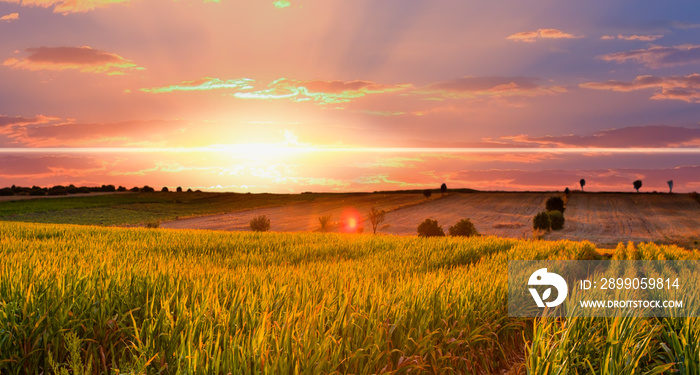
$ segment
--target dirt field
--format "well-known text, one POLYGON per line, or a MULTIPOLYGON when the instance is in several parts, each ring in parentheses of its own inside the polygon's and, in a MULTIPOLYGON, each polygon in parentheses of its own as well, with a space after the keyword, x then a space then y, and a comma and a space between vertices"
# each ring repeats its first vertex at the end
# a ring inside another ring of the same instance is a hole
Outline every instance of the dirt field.
MULTIPOLYGON (((401 235, 415 235, 418 224, 427 218, 436 219, 445 231, 461 218, 470 218, 481 234, 518 238, 532 238, 532 217, 544 208, 546 199, 555 194, 551 193, 455 193, 442 197, 438 196, 427 200, 419 194, 363 194, 340 199, 333 197, 275 207, 249 210, 235 213, 192 218, 163 223, 161 227, 226 230, 249 230, 249 220, 259 215, 266 215, 271 221, 271 231, 313 231, 319 228, 318 216, 332 214, 334 222, 340 220, 344 212, 351 208, 363 219, 372 206, 380 207, 388 211, 385 222, 381 226, 378 232, 401 235)), ((700 239, 700 204, 685 194, 572 194, 565 213, 566 223, 563 231, 546 234, 546 239, 588 240, 602 247, 610 247, 620 242, 642 242, 655 241, 695 247, 700 239)), ((365 231, 371 231, 369 223, 364 222, 365 231)))
MULTIPOLYGON (((280 206, 255 209, 220 215, 214 215, 184 219, 162 223, 160 227, 171 228, 205 229, 224 230, 250 230, 250 220, 260 215, 264 215, 271 221, 271 231, 311 231, 318 230, 320 226, 318 218, 321 216, 332 215, 331 219, 334 223, 340 221, 346 216, 354 216, 363 220, 373 206, 389 211, 408 206, 419 204, 426 200, 421 194, 358 194, 356 195, 320 198, 312 201, 295 203, 280 206)), ((365 224, 366 230, 370 230, 369 225, 365 224)), ((336 224, 336 229, 340 226, 336 224)))

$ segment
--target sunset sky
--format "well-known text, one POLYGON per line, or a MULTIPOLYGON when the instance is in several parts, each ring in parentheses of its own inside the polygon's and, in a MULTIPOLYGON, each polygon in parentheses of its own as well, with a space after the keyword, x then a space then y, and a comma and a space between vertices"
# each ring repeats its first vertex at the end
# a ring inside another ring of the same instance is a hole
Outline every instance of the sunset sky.
POLYGON ((266 192, 367 191, 447 186, 491 190, 549 190, 578 189, 579 178, 587 179, 586 190, 634 191, 632 181, 643 179, 642 191, 668 191, 667 180, 674 179, 674 191, 700 191, 700 4, 697 0, 577 1, 354 0, 201 1, 191 0, 0 0, 0 185, 69 185, 179 186, 215 191, 266 192))

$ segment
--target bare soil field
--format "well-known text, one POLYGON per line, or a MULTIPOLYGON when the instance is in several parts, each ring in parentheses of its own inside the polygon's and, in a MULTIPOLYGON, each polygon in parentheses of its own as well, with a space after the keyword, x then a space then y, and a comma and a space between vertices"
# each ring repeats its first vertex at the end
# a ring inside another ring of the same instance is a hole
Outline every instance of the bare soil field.
POLYGON ((686 194, 571 194, 565 213, 566 223, 563 230, 547 234, 546 239, 588 240, 601 246, 613 246, 620 242, 652 242, 680 244, 689 247, 697 247, 700 236, 700 203, 686 194))
MULTIPOLYGON (((368 194, 358 194, 333 196, 315 199, 311 201, 294 203, 278 206, 246 210, 227 214, 196 217, 161 223, 161 227, 168 228, 178 228, 224 230, 250 230, 250 220, 260 215, 265 215, 271 222, 271 231, 314 231, 320 228, 318 217, 330 215, 333 222, 338 222, 345 216, 354 216, 361 220, 366 219, 366 214, 374 207, 390 211, 418 204, 426 200, 421 194, 368 194)), ((372 231, 368 223, 364 224, 365 230, 372 231)), ((336 230, 339 225, 335 224, 336 230)))
MULTIPOLYGON (((427 218, 436 219, 446 232, 448 228, 462 218, 470 218, 481 234, 503 237, 532 238, 532 218, 538 212, 544 210, 546 200, 557 193, 514 193, 481 192, 477 193, 453 193, 443 197, 435 196, 427 200, 420 194, 360 194, 348 196, 329 197, 279 206, 247 210, 228 214, 204 216, 165 222, 161 226, 167 228, 209 229, 216 230, 249 230, 249 220, 259 215, 266 215, 271 221, 271 231, 314 231, 319 229, 319 216, 332 215, 332 221, 340 221, 346 211, 353 211, 364 220, 365 233, 372 230, 365 216, 372 206, 387 210, 386 218, 377 232, 400 235, 415 235, 418 224, 427 218)), ((700 236, 700 204, 686 194, 656 194, 574 193, 570 197, 565 214, 566 222, 563 231, 547 233, 545 239, 588 240, 601 247, 611 247, 622 241, 672 243, 690 247, 697 247, 700 236)))

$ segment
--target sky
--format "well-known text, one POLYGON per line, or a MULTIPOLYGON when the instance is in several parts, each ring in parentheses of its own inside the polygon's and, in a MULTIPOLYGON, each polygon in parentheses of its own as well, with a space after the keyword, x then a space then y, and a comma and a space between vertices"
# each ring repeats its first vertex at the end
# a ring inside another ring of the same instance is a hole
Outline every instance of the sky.
POLYGON ((547 190, 580 189, 579 179, 586 179, 586 191, 634 191, 632 181, 642 179, 642 191, 668 191, 667 181, 673 180, 675 192, 700 191, 700 4, 695 0, 578 1, 388 0, 374 1, 306 0, 0 0, 0 186, 102 185, 187 187, 211 191, 270 192, 406 190, 440 187, 491 190, 547 190))

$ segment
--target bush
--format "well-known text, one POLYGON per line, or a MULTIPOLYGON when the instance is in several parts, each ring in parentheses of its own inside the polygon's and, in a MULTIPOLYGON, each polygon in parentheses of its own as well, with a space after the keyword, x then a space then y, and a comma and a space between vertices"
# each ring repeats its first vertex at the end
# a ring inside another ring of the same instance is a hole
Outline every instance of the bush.
POLYGON ((546 202, 546 210, 549 211, 558 211, 562 213, 563 215, 565 208, 563 199, 559 197, 550 197, 546 202))
POLYGON ((422 237, 445 236, 445 234, 441 226, 439 226, 436 220, 427 219, 419 225, 417 229, 418 236, 422 237))
POLYGON ((161 190, 161 192, 169 192, 169 191, 168 187, 163 187, 161 190))
POLYGON ((151 187, 147 185, 144 186, 144 187, 140 189, 140 191, 146 193, 150 193, 155 191, 154 188, 151 187))
POLYGON ((478 236, 480 235, 474 226, 470 219, 466 218, 462 219, 452 226, 448 230, 450 236, 466 236, 464 237, 478 236))
POLYGON ((330 231, 331 227, 331 219, 332 215, 325 215, 327 216, 322 216, 318 218, 320 225, 320 229, 322 232, 326 232, 330 231))
POLYGON ((250 229, 256 232, 264 232, 269 230, 270 228, 270 221, 265 215, 261 215, 256 217, 250 221, 250 229))
POLYGON ((551 227, 552 230, 559 230, 563 229, 563 228, 565 221, 564 215, 559 211, 555 210, 556 211, 549 211, 548 214, 550 219, 551 227))
POLYGON ((565 188, 564 193, 568 196, 570 194, 570 190, 567 186, 567 188, 565 188))
POLYGON ((432 194, 431 190, 427 189, 423 191, 423 195, 428 199, 430 198, 432 194))
POLYGON ((181 193, 183 191, 182 187, 178 186, 176 189, 176 192, 181 193))
POLYGON ((160 222, 158 221, 151 221, 146 223, 146 227, 152 229, 159 228, 160 224, 160 222))
POLYGON ((124 192, 128 190, 123 186, 119 186, 116 190, 119 192, 124 192))
POLYGON ((138 187, 134 187, 129 190, 132 192, 139 192, 140 190, 140 188, 138 187))
POLYGON ((1 189, 0 190, 0 196, 10 196, 14 195, 14 191, 10 188, 3 188, 1 189))
POLYGON ((105 192, 115 192, 116 190, 116 189, 114 185, 103 185, 100 187, 100 191, 105 192))
POLYGON ((542 212, 538 213, 533 219, 533 229, 538 230, 543 230, 548 231, 551 227, 551 221, 550 217, 547 212, 542 212))

